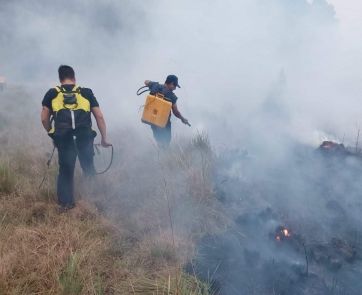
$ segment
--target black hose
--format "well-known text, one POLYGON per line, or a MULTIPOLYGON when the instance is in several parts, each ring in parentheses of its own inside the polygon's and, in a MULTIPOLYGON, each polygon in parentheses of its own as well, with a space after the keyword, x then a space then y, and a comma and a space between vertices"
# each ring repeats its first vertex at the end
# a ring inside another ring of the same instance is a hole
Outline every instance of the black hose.
MULTIPOLYGON (((111 167, 113 162, 114 150, 113 145, 109 146, 111 147, 111 158, 109 163, 107 167, 102 171, 98 172, 96 171, 95 175, 100 175, 106 173, 111 167)), ((98 152, 98 146, 102 146, 99 144, 94 144, 94 145, 98 152)))
POLYGON ((149 87, 147 86, 143 86, 141 87, 137 90, 136 94, 139 96, 146 92, 150 91, 149 87), (140 90, 141 90, 144 89, 146 90, 144 90, 140 92, 140 90), (145 89, 146 87, 147 89, 145 89))
POLYGON ((40 190, 43 184, 47 178, 48 173, 47 173, 50 167, 51 162, 54 155, 55 149, 56 148, 54 144, 52 152, 47 162, 47 169, 45 174, 38 188, 40 190))
MULTIPOLYGON (((47 169, 45 174, 38 188, 40 190, 42 186, 47 178, 48 174, 48 170, 49 170, 52 159, 54 155, 55 149, 56 147, 54 146, 51 154, 48 160, 47 161, 47 169)), ((114 149, 112 144, 111 146, 111 157, 110 161, 108 165, 104 170, 99 172, 97 170, 95 174, 96 175, 100 175, 106 173, 111 167, 113 163, 114 153, 114 149)), ((98 152, 98 146, 102 146, 99 144, 94 144, 94 145, 98 152)))

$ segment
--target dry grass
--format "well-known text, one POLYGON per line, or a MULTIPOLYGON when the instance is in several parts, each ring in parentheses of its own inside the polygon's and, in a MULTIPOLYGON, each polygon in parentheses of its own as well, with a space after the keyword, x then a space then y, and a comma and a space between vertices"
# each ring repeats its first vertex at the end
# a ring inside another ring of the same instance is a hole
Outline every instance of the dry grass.
POLYGON ((102 217, 95 208, 83 201, 79 202, 76 208, 65 214, 59 214, 53 202, 39 200, 35 197, 27 197, 12 195, 3 195, 1 199, 0 214, 0 294, 134 294, 133 289, 141 290, 147 285, 147 289, 158 285, 163 294, 206 294, 198 292, 197 284, 201 284, 194 278, 183 279, 179 285, 175 286, 176 277, 183 272, 174 272, 179 266, 179 262, 176 258, 172 244, 158 237, 151 238, 140 241, 125 230, 121 230, 102 217), (165 283, 169 276, 172 283, 168 287, 169 293, 164 293, 165 283))
POLYGON ((0 193, 11 193, 15 188, 16 181, 15 176, 11 170, 9 168, 9 164, 4 163, 4 164, 0 166, 0 193))
POLYGON ((111 287, 114 276, 122 277, 122 271, 116 267, 114 258, 107 253, 112 241, 112 237, 115 233, 114 229, 106 224, 96 212, 86 204, 82 203, 72 212, 68 214, 59 215, 56 208, 53 204, 34 200, 26 200, 21 197, 2 197, 1 210, 0 241, 0 289, 6 294, 100 294, 96 290, 100 280, 105 289, 111 287), (100 278, 105 276, 105 280, 100 278))
MULTIPOLYGON (((47 180, 42 190, 36 189, 44 169, 39 163, 44 163, 44 157, 37 164, 36 155, 29 159, 22 149, 14 150, 0 164, 0 294, 180 294, 207 294, 207 287, 194 277, 183 274, 182 265, 193 253, 192 242, 176 235, 173 238, 165 217, 165 228, 160 228, 156 231, 147 229, 156 216, 151 216, 140 232, 118 222, 109 220, 100 214, 97 208, 84 200, 79 200, 76 208, 65 214, 59 214, 55 201, 55 181, 56 167, 52 166, 47 180)), ((155 209, 165 205, 157 203, 155 209)))
POLYGON ((180 276, 170 277, 172 276, 155 278, 154 279, 140 278, 130 279, 128 283, 127 287, 121 288, 121 290, 128 289, 131 294, 156 295, 198 295, 206 295, 210 294, 208 285, 199 281, 192 276, 187 275, 180 272, 180 276))

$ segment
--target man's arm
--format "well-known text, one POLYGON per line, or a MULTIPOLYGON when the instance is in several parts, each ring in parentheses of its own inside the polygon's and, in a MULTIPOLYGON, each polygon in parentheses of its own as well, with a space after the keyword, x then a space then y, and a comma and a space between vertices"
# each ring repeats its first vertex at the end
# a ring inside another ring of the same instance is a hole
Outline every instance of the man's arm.
POLYGON ((172 111, 174 115, 182 121, 182 123, 187 124, 185 125, 191 126, 187 119, 183 117, 179 110, 178 109, 177 105, 175 102, 172 106, 172 111))
POLYGON ((101 145, 104 147, 108 147, 112 145, 113 144, 108 143, 107 140, 107 134, 106 125, 103 114, 100 108, 98 107, 93 107, 91 110, 96 120, 98 128, 101 134, 101 145))
POLYGON ((49 108, 45 106, 42 107, 41 116, 41 121, 44 128, 48 133, 51 129, 50 116, 51 118, 51 112, 49 108))

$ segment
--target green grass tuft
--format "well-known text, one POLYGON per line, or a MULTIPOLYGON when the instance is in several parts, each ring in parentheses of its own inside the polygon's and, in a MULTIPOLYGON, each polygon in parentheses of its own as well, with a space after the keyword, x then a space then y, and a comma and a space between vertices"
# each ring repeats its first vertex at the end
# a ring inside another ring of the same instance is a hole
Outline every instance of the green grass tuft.
POLYGON ((83 289, 83 284, 80 277, 78 270, 79 266, 79 258, 76 252, 69 257, 69 260, 66 266, 61 274, 59 278, 59 282, 62 290, 62 294, 67 295, 74 295, 81 294, 81 293, 83 289))

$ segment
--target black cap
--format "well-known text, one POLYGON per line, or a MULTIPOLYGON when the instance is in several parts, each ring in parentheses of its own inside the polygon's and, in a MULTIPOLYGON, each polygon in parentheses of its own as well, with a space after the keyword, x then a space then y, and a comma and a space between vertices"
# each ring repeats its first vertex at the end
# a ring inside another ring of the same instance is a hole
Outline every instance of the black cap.
POLYGON ((168 75, 166 79, 165 83, 168 84, 172 83, 179 88, 181 88, 179 84, 178 83, 178 77, 175 75, 168 75))

